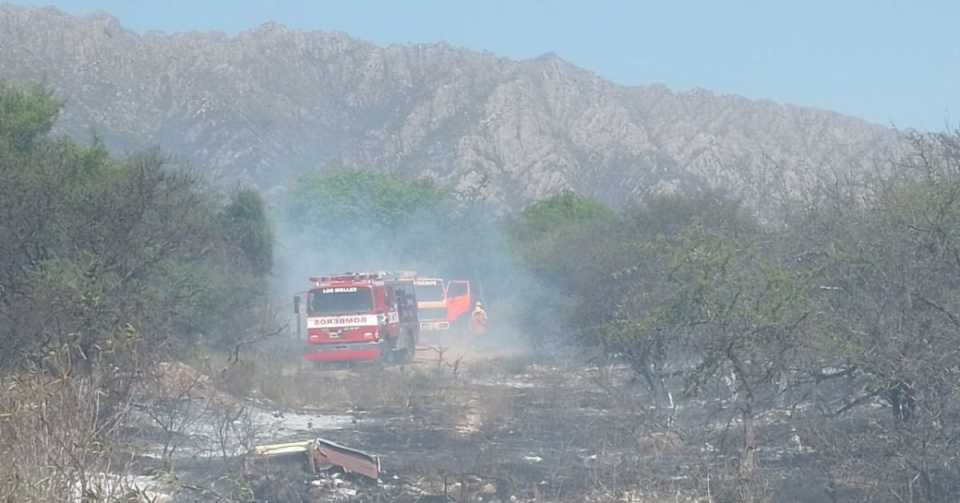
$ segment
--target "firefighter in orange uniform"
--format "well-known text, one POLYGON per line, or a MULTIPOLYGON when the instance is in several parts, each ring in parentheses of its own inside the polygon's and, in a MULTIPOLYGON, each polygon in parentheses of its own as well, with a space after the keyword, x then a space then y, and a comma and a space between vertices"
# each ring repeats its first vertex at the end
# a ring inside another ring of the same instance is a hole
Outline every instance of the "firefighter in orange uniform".
POLYGON ((487 330, 487 324, 488 320, 486 311, 484 310, 481 302, 477 302, 475 308, 471 314, 470 325, 471 334, 477 336, 486 334, 487 330))

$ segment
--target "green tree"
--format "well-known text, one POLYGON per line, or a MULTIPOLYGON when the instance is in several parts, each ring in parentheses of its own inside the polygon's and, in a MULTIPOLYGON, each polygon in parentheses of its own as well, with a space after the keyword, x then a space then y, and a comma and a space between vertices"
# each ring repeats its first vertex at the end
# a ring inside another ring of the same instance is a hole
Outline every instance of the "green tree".
POLYGON ((536 237, 557 232, 558 230, 614 218, 615 213, 602 203, 595 199, 568 190, 533 203, 524 209, 516 225, 516 232, 528 236, 536 237))
POLYGON ((510 248, 525 270, 532 274, 534 281, 528 288, 521 300, 526 312, 520 317, 527 332, 539 340, 548 335, 582 337, 592 325, 598 323, 610 306, 611 291, 608 286, 604 257, 610 253, 616 222, 616 213, 593 198, 567 191, 530 204, 509 226, 510 248))
POLYGON ((318 264, 328 264, 326 268, 368 268, 372 269, 413 268, 420 263, 426 264, 438 256, 437 249, 445 245, 444 231, 451 226, 452 202, 451 193, 426 178, 407 180, 365 170, 339 170, 331 173, 307 177, 299 181, 280 217, 289 250, 318 264))
POLYGON ((277 217, 284 267, 297 275, 292 281, 303 281, 307 275, 338 270, 368 270, 413 269, 425 274, 473 279, 481 286, 484 279, 510 268, 507 244, 496 216, 478 196, 457 193, 427 178, 406 179, 366 170, 339 170, 301 179, 277 217))
POLYGON ((450 196, 449 192, 439 187, 429 178, 406 180, 371 171, 370 170, 340 170, 327 174, 311 176, 301 179, 293 192, 288 208, 289 216, 300 226, 333 234, 345 227, 369 227, 373 233, 393 235, 410 222, 413 217, 434 211, 450 196))
POLYGON ((40 86, 19 87, 0 80, 0 148, 14 148, 20 150, 29 149, 37 139, 49 132, 58 116, 61 108, 62 102, 54 97, 52 92, 40 86))
POLYGON ((604 287, 609 292, 604 302, 612 308, 594 322, 600 324, 598 331, 599 340, 607 352, 621 355, 645 382, 659 406, 666 400, 673 414, 674 399, 664 381, 665 367, 670 361, 682 358, 678 353, 679 332, 685 324, 663 317, 672 311, 663 302, 674 294, 677 287, 675 257, 686 245, 692 231, 706 229, 735 241, 743 238, 749 243, 760 229, 754 218, 748 214, 737 201, 719 191, 704 191, 692 194, 664 194, 651 196, 623 210, 619 216, 615 233, 603 243, 608 250, 603 254, 605 263, 601 268, 604 287))
POLYGON ((193 341, 204 330, 222 329, 226 320, 241 318, 258 296, 248 294, 234 312, 197 310, 198 299, 226 291, 211 292, 209 284, 197 279, 214 277, 226 284, 243 274, 265 275, 269 268, 269 234, 249 230, 262 222, 262 208, 251 194, 241 195, 225 210, 192 174, 169 167, 162 156, 149 152, 122 160, 112 159, 101 145, 86 147, 43 135, 56 115, 57 102, 47 94, 35 90, 6 87, 0 95, 5 114, 21 118, 3 124, 5 138, 16 138, 15 147, 0 150, 0 367, 47 366, 52 352, 68 355, 56 360, 91 370, 103 359, 119 369, 150 354, 173 354, 193 341), (131 331, 140 335, 135 349, 117 341, 131 331), (257 262, 253 272, 242 263, 253 259, 257 262))
POLYGON ((246 260, 247 266, 255 275, 265 275, 271 271, 273 263, 273 233, 262 197, 257 191, 249 189, 242 189, 233 193, 227 206, 222 210, 220 219, 223 233, 229 245, 239 251, 239 255, 246 260))
POLYGON ((157 367, 158 362, 181 356, 198 343, 215 342, 231 348, 259 326, 257 315, 265 301, 265 277, 269 273, 271 241, 260 200, 254 193, 237 193, 227 207, 191 173, 171 167, 161 155, 149 152, 122 159, 113 159, 102 145, 81 146, 47 134, 59 111, 59 102, 42 88, 0 86, 0 376, 4 384, 4 427, 0 429, 0 455, 19 461, 0 470, 0 500, 49 501, 80 491, 91 497, 91 474, 110 471, 114 465, 109 444, 123 425, 134 392, 157 367), (38 406, 51 414, 36 414, 38 406))
POLYGON ((837 427, 856 414, 869 414, 868 404, 884 403, 889 411, 886 417, 860 423, 856 433, 824 435, 829 440, 818 446, 835 463, 877 480, 876 497, 894 495, 896 500, 944 501, 957 492, 956 438, 960 438, 960 378, 955 370, 960 368, 960 190, 960 137, 956 134, 913 135, 914 154, 901 161, 897 173, 870 181, 868 196, 836 202, 834 212, 810 211, 804 231, 805 253, 801 255, 810 269, 821 271, 816 298, 823 331, 817 339, 820 347, 818 365, 810 373, 823 381, 823 368, 833 369, 829 374, 843 377, 848 384, 844 392, 825 394, 823 407, 829 411, 837 427))
POLYGON ((739 469, 741 501, 754 501, 753 486, 759 442, 755 424, 757 415, 773 404, 770 398, 780 391, 777 386, 805 348, 806 337, 805 322, 811 314, 806 288, 807 282, 802 274, 784 268, 755 240, 718 235, 706 229, 694 227, 687 232, 672 259, 672 279, 676 290, 657 313, 659 323, 680 328, 681 343, 686 354, 695 356, 697 364, 686 373, 687 391, 696 393, 709 382, 718 380, 728 374, 732 376, 736 410, 742 425, 742 440, 739 469))

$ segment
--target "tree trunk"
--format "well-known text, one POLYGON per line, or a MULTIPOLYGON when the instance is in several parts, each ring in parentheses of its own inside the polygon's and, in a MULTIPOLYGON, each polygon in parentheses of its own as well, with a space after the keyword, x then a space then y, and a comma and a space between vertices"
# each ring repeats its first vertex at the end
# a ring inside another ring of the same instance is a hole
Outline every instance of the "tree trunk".
POLYGON ((750 407, 745 407, 741 414, 743 425, 743 432, 744 436, 739 469, 739 474, 741 479, 749 480, 753 478, 756 466, 755 460, 756 450, 756 435, 753 415, 750 407))
POLYGON ((756 436, 754 418, 751 407, 745 404, 741 412, 744 436, 738 471, 738 478, 737 485, 739 496, 738 503, 755 503, 762 501, 757 486, 756 473, 756 436))

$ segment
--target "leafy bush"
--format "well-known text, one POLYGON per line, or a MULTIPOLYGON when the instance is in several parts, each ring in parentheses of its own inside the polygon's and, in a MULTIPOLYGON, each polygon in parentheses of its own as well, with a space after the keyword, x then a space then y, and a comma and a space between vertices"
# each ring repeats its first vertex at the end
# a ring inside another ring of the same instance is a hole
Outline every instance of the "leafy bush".
POLYGON ((214 336, 227 322, 242 318, 263 300, 262 282, 271 269, 272 238, 260 197, 253 191, 239 191, 226 206, 191 173, 170 167, 162 156, 150 152, 124 159, 112 159, 101 145, 80 146, 66 140, 44 136, 58 114, 60 103, 43 89, 1 85, 0 90, 0 250, 0 368, 44 368, 48 352, 66 350, 72 366, 90 369, 104 356, 115 366, 123 363, 109 348, 113 336, 131 326, 141 335, 134 350, 138 355, 168 355, 204 336, 214 336))

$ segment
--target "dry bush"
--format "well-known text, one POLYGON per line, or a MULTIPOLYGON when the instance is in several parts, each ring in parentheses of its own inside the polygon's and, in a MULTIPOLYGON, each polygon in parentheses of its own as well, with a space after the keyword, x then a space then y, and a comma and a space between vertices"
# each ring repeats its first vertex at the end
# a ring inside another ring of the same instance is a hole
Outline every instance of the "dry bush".
POLYGON ((423 368, 410 366, 365 369, 341 378, 340 383, 346 389, 352 409, 359 410, 405 409, 419 410, 438 409, 463 396, 456 392, 460 387, 451 369, 443 367, 433 367, 423 368))
POLYGON ((192 434, 206 418, 207 412, 204 397, 212 392, 209 383, 209 377, 180 362, 165 362, 158 365, 142 383, 143 392, 140 398, 140 409, 154 426, 160 429, 161 457, 168 470, 173 468, 173 459, 176 453, 184 444, 193 443, 192 434))
POLYGON ((349 405, 350 400, 348 391, 342 383, 345 379, 335 374, 313 373, 304 372, 293 376, 277 376, 262 383, 261 388, 265 397, 281 405, 294 408, 307 407, 332 406, 347 409, 349 405))
POLYGON ((11 502, 101 501, 129 501, 128 497, 137 492, 120 478, 105 477, 109 473, 124 473, 126 468, 119 453, 115 452, 109 438, 127 410, 112 409, 113 417, 103 417, 102 392, 97 377, 72 378, 25 375, 0 380, 3 392, 0 396, 0 457, 11 462, 0 463, 0 501, 11 502))
POLYGON ((461 371, 465 371, 471 379, 493 382, 512 379, 529 373, 532 365, 531 358, 527 355, 511 355, 494 358, 483 358, 468 360, 461 365, 461 371))
POLYGON ((265 399, 278 406, 295 409, 320 404, 346 403, 346 392, 338 384, 340 372, 313 371, 303 359, 302 354, 292 349, 281 341, 268 341, 268 343, 251 346, 241 353, 229 354, 205 352, 194 356, 188 363, 210 377, 210 384, 224 394, 238 398, 265 399))
POLYGON ((231 379, 238 373, 246 375, 246 366, 240 365, 224 368, 212 375, 180 362, 163 362, 145 372, 138 396, 139 426, 151 425, 158 430, 161 451, 160 456, 168 470, 173 470, 177 452, 183 447, 190 445, 194 455, 218 455, 225 461, 252 448, 256 440, 257 432, 252 420, 246 394, 251 390, 238 387, 231 379), (235 395, 226 391, 228 389, 241 394, 235 395))
POLYGON ((278 406, 296 409, 307 408, 366 410, 432 408, 450 401, 461 387, 460 367, 448 365, 436 366, 431 365, 385 366, 375 363, 365 363, 348 366, 330 365, 314 366, 302 360, 302 355, 295 351, 272 348, 261 348, 248 351, 239 359, 228 359, 221 355, 204 355, 194 363, 210 377, 209 385, 231 396, 265 399, 278 406))
POLYGON ((260 367, 267 365, 259 359, 247 359, 225 363, 216 368, 211 368, 207 371, 213 378, 212 384, 221 391, 227 394, 238 398, 261 394, 263 386, 272 381, 271 376, 262 376, 260 367))

